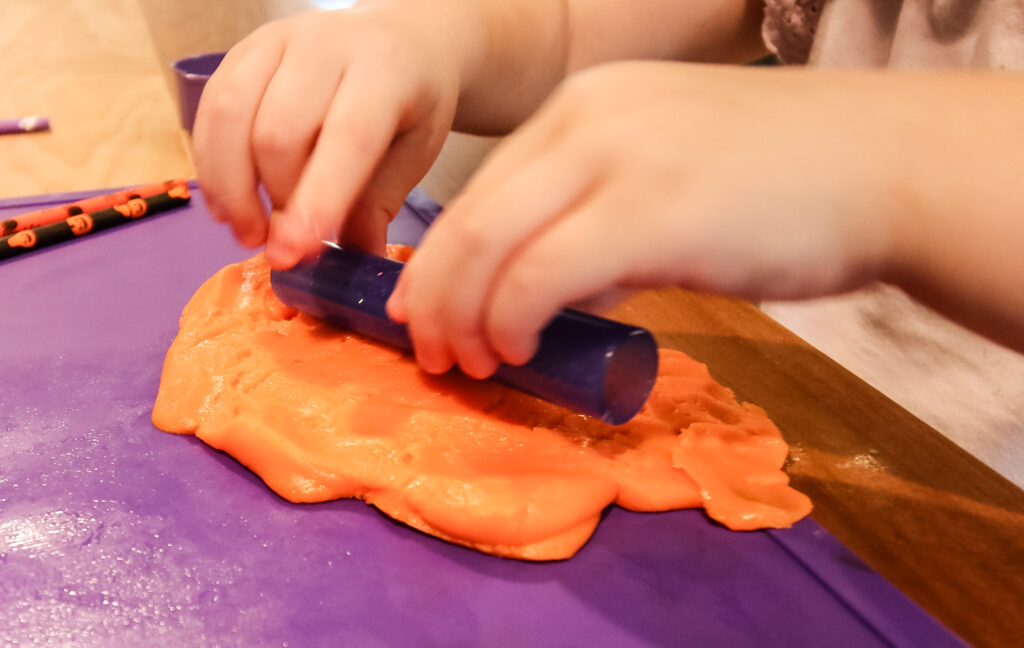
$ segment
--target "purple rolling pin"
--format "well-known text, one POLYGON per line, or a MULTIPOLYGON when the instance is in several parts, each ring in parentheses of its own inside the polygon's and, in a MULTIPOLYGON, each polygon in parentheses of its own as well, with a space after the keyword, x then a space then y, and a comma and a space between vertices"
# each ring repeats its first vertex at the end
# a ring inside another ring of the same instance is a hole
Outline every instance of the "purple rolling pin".
MULTIPOLYGON (((565 309, 543 330, 538 353, 523 366, 502 365, 491 379, 505 385, 581 413, 597 417, 611 424, 621 424, 632 418, 643 406, 654 384, 658 366, 657 346, 651 333, 645 329, 571 310, 565 309)), ((281 301, 294 308, 389 345, 408 351, 413 350, 405 325, 389 320, 384 306, 393 290, 403 264, 385 258, 328 245, 318 259, 301 263, 288 271, 272 271, 271 278, 273 290, 281 301)))
POLYGON ((49 119, 45 117, 32 116, 26 117, 7 119, 0 119, 0 134, 8 134, 25 133, 49 130, 50 126, 49 119))

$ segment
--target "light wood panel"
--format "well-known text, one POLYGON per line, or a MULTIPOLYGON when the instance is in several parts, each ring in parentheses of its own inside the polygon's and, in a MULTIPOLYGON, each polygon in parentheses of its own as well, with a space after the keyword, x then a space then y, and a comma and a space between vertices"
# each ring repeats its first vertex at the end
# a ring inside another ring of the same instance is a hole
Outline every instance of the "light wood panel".
POLYGON ((275 15, 274 7, 269 7, 267 2, 256 0, 177 0, 170 2, 163 0, 136 0, 145 18, 161 72, 169 89, 174 92, 175 83, 171 66, 174 61, 185 57, 209 52, 226 51, 252 31, 275 15))
POLYGON ((194 169, 180 132, 175 104, 164 80, 138 0, 5 0, 0 6, 0 75, 5 89, 0 94, 0 114, 7 116, 44 115, 51 118, 53 132, 0 137, 0 197, 140 184, 163 178, 194 175, 194 169))

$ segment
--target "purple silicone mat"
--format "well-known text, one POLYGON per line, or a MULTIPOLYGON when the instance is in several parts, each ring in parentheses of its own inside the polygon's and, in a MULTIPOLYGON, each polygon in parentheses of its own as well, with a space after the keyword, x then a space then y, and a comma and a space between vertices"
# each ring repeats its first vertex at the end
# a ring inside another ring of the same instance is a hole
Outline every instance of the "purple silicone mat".
MULTIPOLYGON (((700 510, 640 515, 612 507, 580 554, 565 562, 534 564, 491 557, 412 531, 357 500, 295 506, 278 497, 247 469, 195 439, 159 432, 149 418, 166 349, 176 332, 179 312, 200 283, 225 264, 250 255, 208 217, 197 189, 192 206, 0 263, 0 525, 0 646, 589 646, 942 646, 962 644, 809 518, 789 530, 737 533, 713 524, 700 510)), ((415 193, 393 228, 396 239, 412 243, 438 209, 427 197, 415 193)), ((0 216, 81 197, 79 193, 0 202, 0 216)))

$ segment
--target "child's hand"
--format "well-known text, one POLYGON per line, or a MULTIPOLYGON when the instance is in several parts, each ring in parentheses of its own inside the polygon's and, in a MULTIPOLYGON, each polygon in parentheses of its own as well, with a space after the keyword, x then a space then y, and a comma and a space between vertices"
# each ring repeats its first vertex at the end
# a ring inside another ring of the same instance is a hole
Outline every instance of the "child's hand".
POLYGON ((626 63, 594 68, 570 78, 540 112, 502 145, 431 230, 402 275, 388 309, 392 317, 408 322, 420 364, 430 372, 445 372, 455 361, 467 374, 485 378, 499 362, 525 363, 536 350, 538 333, 561 306, 601 297, 610 290, 672 285, 751 298, 806 297, 851 288, 880 274, 891 236, 886 214, 893 213, 892 170, 905 162, 900 138, 876 128, 861 76, 820 87, 813 73, 651 63, 626 63))
POLYGON ((399 11, 382 2, 339 12, 316 12, 265 25, 232 49, 205 88, 194 128, 195 159, 200 180, 214 218, 230 223, 238 240, 251 247, 266 243, 266 258, 273 268, 287 268, 318 250, 320 240, 341 236, 345 242, 375 252, 383 252, 387 222, 396 214, 407 194, 432 164, 451 126, 459 89, 458 61, 450 22, 407 3, 399 11), (273 206, 268 218, 256 188, 262 182, 273 206))

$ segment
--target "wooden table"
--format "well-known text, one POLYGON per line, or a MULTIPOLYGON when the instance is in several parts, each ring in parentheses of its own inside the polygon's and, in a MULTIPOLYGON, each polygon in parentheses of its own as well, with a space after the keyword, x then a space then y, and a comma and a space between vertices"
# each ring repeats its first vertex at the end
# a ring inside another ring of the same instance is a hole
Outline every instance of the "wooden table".
MULTIPOLYGON (((714 375, 744 399, 765 407, 793 447, 788 468, 795 486, 812 497, 817 521, 936 618, 976 646, 1019 645, 1024 630, 1024 493, 885 397, 748 304, 672 290, 643 293, 619 308, 620 317, 651 327, 663 346, 680 349, 709 365, 714 375)), ((145 0, 5 0, 0 12, 0 78, 4 79, 0 116, 47 115, 54 121, 52 133, 0 137, 0 198, 130 185, 195 174, 187 142, 180 128, 166 65, 177 55, 224 48, 266 17, 269 3, 224 3, 200 22, 190 22, 200 2, 176 2, 173 9, 145 0), (168 21, 182 21, 171 31, 168 21)))

